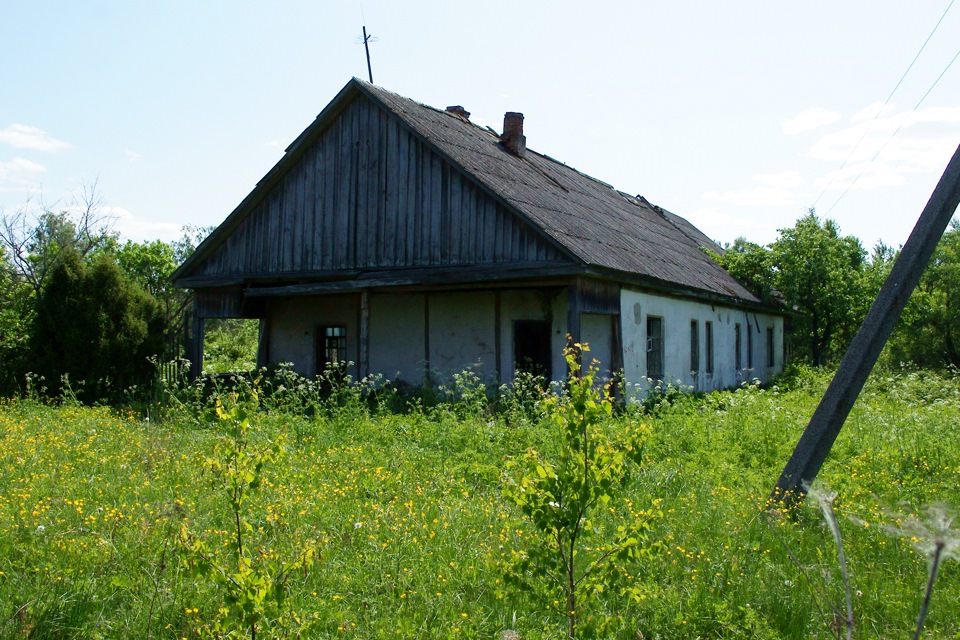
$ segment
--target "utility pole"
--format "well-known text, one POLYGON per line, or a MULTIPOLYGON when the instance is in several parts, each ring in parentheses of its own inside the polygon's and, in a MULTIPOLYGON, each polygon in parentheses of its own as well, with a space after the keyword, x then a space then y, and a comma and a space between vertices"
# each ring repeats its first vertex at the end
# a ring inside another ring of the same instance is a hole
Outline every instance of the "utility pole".
POLYGON ((806 486, 815 479, 873 367, 960 202, 960 147, 958 147, 943 174, 857 334, 847 350, 836 373, 783 471, 771 496, 773 502, 791 501, 804 495, 806 486))

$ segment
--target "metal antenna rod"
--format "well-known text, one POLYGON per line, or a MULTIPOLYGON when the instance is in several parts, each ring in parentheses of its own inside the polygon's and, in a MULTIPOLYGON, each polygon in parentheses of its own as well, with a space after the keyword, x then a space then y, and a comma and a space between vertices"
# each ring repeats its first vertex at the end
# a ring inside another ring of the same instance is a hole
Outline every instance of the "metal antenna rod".
POLYGON ((372 36, 368 36, 365 25, 363 25, 363 40, 365 48, 366 53, 366 57, 368 69, 369 82, 373 85, 373 80, 371 63, 369 47, 368 42, 372 36))

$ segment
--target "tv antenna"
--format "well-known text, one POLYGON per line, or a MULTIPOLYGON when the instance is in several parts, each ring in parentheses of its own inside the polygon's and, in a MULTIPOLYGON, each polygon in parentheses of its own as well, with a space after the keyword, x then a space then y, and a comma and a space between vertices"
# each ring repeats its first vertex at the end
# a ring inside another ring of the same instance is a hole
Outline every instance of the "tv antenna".
POLYGON ((375 42, 379 39, 372 35, 368 35, 364 24, 362 28, 363 34, 362 42, 363 42, 365 49, 369 80, 370 83, 373 84, 372 68, 369 47, 369 42, 375 42))

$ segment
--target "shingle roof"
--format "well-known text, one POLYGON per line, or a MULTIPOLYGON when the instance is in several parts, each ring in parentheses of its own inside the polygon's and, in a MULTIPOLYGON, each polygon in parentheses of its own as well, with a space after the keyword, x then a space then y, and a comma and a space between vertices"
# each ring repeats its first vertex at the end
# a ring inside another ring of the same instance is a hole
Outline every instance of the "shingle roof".
POLYGON ((471 123, 456 115, 430 107, 354 78, 360 89, 393 113, 457 165, 588 266, 618 272, 753 303, 760 301, 700 249, 722 250, 686 220, 650 203, 642 197, 627 195, 600 181, 528 148, 522 158, 512 154, 502 146, 496 133, 471 123))

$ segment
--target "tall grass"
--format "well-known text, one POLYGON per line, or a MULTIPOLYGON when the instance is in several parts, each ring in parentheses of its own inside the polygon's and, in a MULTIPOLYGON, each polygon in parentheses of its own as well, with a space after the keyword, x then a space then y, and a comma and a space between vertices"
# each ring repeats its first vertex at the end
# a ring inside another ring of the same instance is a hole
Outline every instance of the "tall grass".
MULTIPOLYGON (((309 390, 307 382, 293 377, 259 382, 269 393, 251 418, 253 440, 285 436, 287 452, 265 468, 251 517, 250 544, 274 559, 290 558, 309 541, 320 541, 318 563, 288 575, 284 619, 274 626, 279 637, 518 637, 526 639, 563 637, 563 624, 531 598, 506 586, 502 569, 512 550, 524 547, 533 532, 502 494, 506 461, 531 447, 548 453, 560 437, 543 417, 540 387, 526 386, 514 397, 489 390, 482 399, 474 385, 434 407, 382 387, 309 390)), ((231 514, 203 472, 217 440, 212 400, 217 390, 197 387, 163 403, 161 412, 124 411, 14 398, 0 403, 0 638, 192 638, 222 616, 223 596, 217 585, 191 579, 175 539, 182 523, 212 545, 230 545, 231 514)), ((789 513, 770 513, 765 498, 827 384, 826 374, 802 372, 778 387, 750 387, 698 397, 674 396, 650 413, 635 407, 609 419, 607 430, 643 423, 651 428, 643 463, 622 497, 639 512, 657 499, 663 512, 650 535, 664 544, 630 576, 630 589, 600 594, 591 614, 618 621, 609 634, 621 638, 831 638, 842 632, 833 612, 845 609, 845 590, 831 533, 815 506, 799 505, 789 513)), ((839 495, 833 503, 848 565, 855 637, 906 637, 914 633, 930 574, 926 555, 916 553, 913 539, 888 534, 925 515, 923 504, 960 502, 960 379, 917 372, 873 377, 869 382, 819 477, 839 495)), ((941 563, 924 624, 924 638, 956 637, 960 630, 960 577, 956 563, 941 563)))

